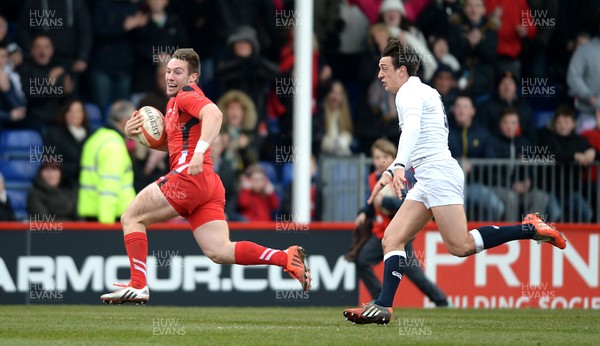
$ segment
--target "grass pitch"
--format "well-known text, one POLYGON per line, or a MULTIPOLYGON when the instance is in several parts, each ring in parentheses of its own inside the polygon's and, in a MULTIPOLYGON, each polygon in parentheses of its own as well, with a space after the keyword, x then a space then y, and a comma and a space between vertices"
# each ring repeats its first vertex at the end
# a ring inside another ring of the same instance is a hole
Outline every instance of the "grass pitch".
POLYGON ((598 344, 600 337, 600 312, 592 310, 532 310, 395 309, 392 321, 387 326, 369 325, 354 325, 342 318, 342 308, 234 308, 123 306, 88 306, 35 305, 31 306, 0 306, 0 345, 28 344, 33 345, 142 345, 155 344, 174 345, 179 344, 202 345, 318 345, 435 344, 502 344, 513 345, 528 344, 543 345, 552 344, 589 345, 598 344))

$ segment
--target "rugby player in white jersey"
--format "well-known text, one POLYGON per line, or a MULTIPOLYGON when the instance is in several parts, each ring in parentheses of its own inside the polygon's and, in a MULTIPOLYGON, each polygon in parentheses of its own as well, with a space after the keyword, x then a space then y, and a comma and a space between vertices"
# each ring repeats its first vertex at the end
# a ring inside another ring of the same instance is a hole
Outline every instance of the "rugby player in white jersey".
POLYGON ((417 182, 407 195, 406 199, 386 229, 382 242, 384 257, 384 277, 382 290, 378 298, 372 303, 359 308, 345 309, 343 315, 349 320, 358 324, 376 323, 387 324, 391 320, 393 299, 406 267, 406 254, 403 247, 434 217, 445 246, 450 253, 459 257, 469 256, 512 240, 531 239, 541 242, 547 242, 561 249, 565 248, 566 240, 562 234, 548 225, 536 214, 528 214, 520 225, 508 226, 486 226, 468 231, 463 198, 464 172, 448 150, 448 122, 440 96, 436 90, 421 82, 416 75, 420 61, 412 49, 401 45, 398 40, 390 40, 380 59, 378 76, 387 92, 394 93, 401 133, 397 156, 375 186, 368 200, 370 204, 384 186, 391 183, 399 197, 406 181, 404 172, 412 166, 417 182))

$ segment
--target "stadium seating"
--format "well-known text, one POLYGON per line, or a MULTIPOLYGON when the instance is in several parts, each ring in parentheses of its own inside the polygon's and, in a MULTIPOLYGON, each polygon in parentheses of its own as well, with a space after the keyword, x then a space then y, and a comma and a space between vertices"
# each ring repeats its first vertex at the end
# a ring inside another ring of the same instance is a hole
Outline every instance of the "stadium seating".
POLYGON ((7 193, 13 209, 17 220, 27 220, 29 214, 27 210, 27 198, 28 190, 18 189, 7 189, 7 193))
POLYGON ((39 164, 36 162, 31 162, 27 159, 0 159, 0 172, 3 174, 5 181, 10 182, 17 181, 24 182, 29 182, 33 180, 37 173, 39 164))
POLYGON ((41 136, 37 131, 31 130, 5 130, 0 132, 0 171, 4 177, 5 181, 5 188, 10 199, 12 207, 18 220, 28 220, 28 214, 26 204, 27 196, 27 192, 31 185, 41 163, 36 159, 36 155, 43 155, 45 150, 41 136))
POLYGON ((284 190, 293 180, 293 176, 294 164, 292 163, 286 163, 285 165, 284 163, 282 170, 281 185, 284 190))
POLYGON ((25 159, 29 160, 30 155, 33 149, 32 148, 43 146, 43 141, 41 136, 36 130, 5 130, 0 132, 0 158, 5 159, 25 159))
POLYGON ((0 159, 0 171, 3 175, 5 180, 5 188, 10 199, 11 205, 15 213, 17 220, 28 220, 28 213, 26 203, 27 193, 38 170, 39 166, 37 163, 32 163, 27 159, 0 159))
POLYGON ((100 107, 93 103, 86 103, 85 108, 88 114, 91 130, 95 130, 101 127, 105 124, 105 121, 101 110, 100 107))

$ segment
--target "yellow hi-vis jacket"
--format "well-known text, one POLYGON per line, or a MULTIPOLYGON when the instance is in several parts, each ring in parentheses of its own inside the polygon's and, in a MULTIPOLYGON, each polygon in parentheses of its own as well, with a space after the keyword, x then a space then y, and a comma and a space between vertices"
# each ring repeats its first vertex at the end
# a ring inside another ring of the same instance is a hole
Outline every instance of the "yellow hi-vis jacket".
POLYGON ((83 217, 96 217, 100 223, 114 223, 133 200, 136 194, 133 186, 134 178, 131 160, 122 135, 114 129, 106 128, 100 128, 84 143, 81 159, 81 170, 79 182, 80 184, 78 198, 78 216, 83 217))

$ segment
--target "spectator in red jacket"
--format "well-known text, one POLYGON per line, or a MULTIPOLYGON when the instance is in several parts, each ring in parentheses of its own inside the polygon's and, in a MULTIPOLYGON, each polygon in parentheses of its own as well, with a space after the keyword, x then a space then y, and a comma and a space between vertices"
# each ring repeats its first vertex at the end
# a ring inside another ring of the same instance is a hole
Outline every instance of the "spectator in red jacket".
POLYGON ((499 66, 499 72, 509 70, 521 77, 521 65, 519 59, 523 46, 523 39, 534 39, 537 33, 536 24, 543 18, 536 18, 532 16, 527 0, 486 0, 485 2, 487 15, 498 23, 498 40, 497 51, 499 66))
POLYGON ((241 191, 238 197, 238 206, 242 215, 249 221, 272 221, 272 216, 279 206, 279 198, 275 190, 273 185, 269 180, 261 166, 257 164, 248 167, 244 176, 241 177, 241 191))

